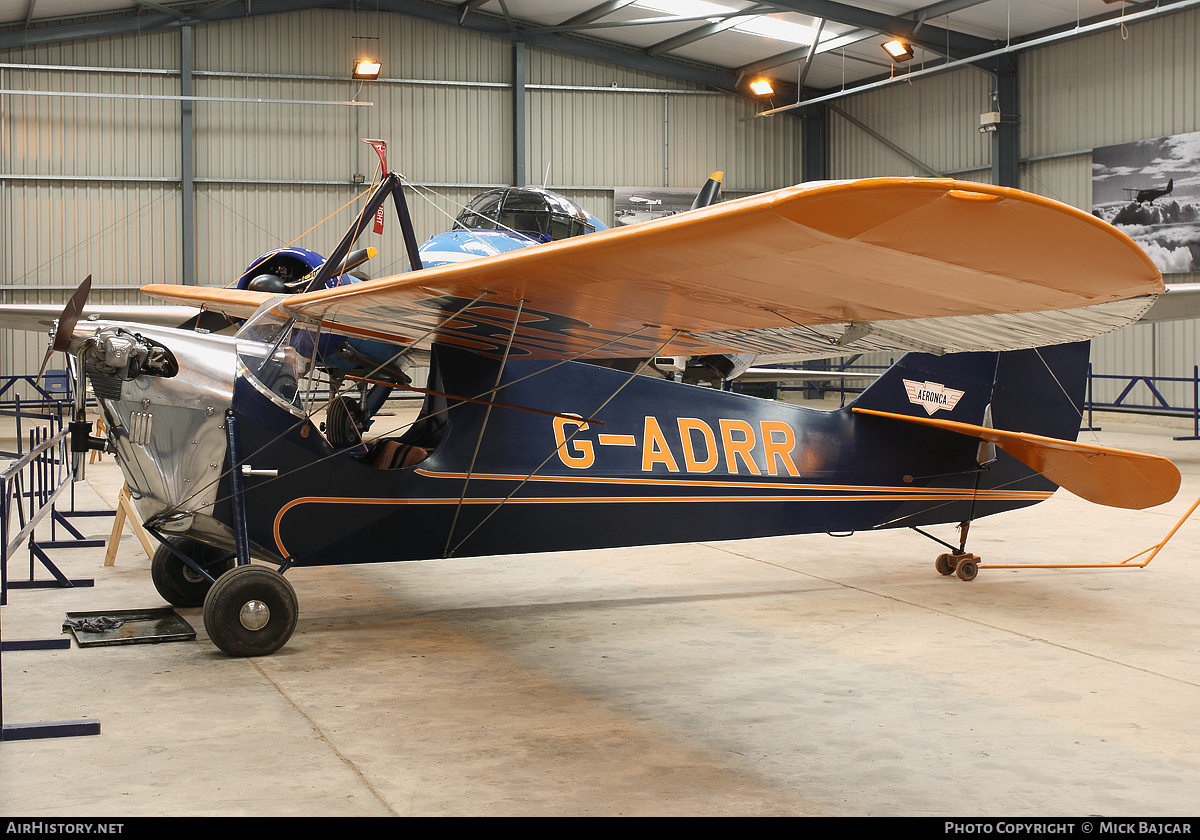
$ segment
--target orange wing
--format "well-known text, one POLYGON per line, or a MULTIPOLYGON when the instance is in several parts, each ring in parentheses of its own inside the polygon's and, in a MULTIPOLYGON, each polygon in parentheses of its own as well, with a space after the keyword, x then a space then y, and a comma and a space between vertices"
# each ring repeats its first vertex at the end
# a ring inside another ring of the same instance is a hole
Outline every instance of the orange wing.
MULTIPOLYGON (((437 339, 488 353, 500 352, 520 300, 522 313, 513 352, 532 358, 643 356, 656 352, 681 353, 741 352, 821 356, 876 350, 928 350, 938 352, 1013 349, 1088 338, 1137 320, 1163 288, 1160 274, 1140 248, 1118 230, 1079 210, 1017 190, 945 180, 875 179, 804 184, 646 223, 349 286, 292 296, 281 301, 280 310, 346 334, 404 341, 415 339, 475 298, 480 301, 438 330, 437 339), (659 345, 677 335, 664 351, 659 345)), ((150 285, 146 293, 177 302, 198 303, 196 290, 150 285)), ((250 301, 222 290, 208 306, 248 308, 250 301)))

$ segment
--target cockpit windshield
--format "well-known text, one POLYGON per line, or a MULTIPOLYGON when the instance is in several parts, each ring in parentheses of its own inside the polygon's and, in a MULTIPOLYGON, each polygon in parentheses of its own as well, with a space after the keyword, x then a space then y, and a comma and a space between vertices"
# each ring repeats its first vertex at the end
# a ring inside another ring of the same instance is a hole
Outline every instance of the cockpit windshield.
POLYGON ((313 334, 293 320, 273 314, 273 302, 263 305, 256 314, 245 322, 236 334, 241 375, 257 389, 293 413, 299 413, 300 383, 313 367, 317 352, 313 334))
POLYGON ((596 231, 594 222, 583 209, 563 197, 545 190, 530 188, 504 188, 489 191, 475 198, 458 217, 455 224, 455 228, 494 230, 508 230, 529 235, 543 242, 554 241, 596 231))

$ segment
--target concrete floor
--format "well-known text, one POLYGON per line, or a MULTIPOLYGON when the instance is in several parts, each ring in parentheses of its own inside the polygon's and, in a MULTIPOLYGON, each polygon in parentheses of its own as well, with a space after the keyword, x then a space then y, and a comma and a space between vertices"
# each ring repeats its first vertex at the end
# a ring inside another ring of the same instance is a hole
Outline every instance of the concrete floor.
MULTIPOLYGON (((302 611, 297 632, 281 653, 262 659, 228 659, 207 642, 199 610, 178 610, 199 632, 194 642, 2 654, 4 723, 96 718, 101 735, 0 743, 0 814, 27 816, 258 815, 731 815, 1188 816, 1200 813, 1200 552, 1197 522, 1189 522, 1146 570, 983 570, 973 583, 940 577, 932 568, 938 546, 910 531, 824 536, 293 571, 302 611)), ((1200 494, 1200 442, 1173 442, 1177 429, 1104 418, 1104 444, 1170 455, 1185 475, 1177 500, 1149 512, 1125 512, 1091 506, 1061 491, 1047 503, 975 524, 969 548, 988 562, 1120 561, 1158 541, 1200 494)), ((4 640, 55 638, 66 612, 160 607, 139 542, 126 533, 115 566, 102 566, 103 549, 62 550, 53 558, 70 576, 95 578, 95 588, 13 591, 2 615, 4 640)), ((121 480, 109 458, 77 490, 78 508, 113 507, 121 480)), ((76 520, 90 535, 107 536, 111 519, 76 520)), ((23 558, 9 575, 26 574, 23 558)))

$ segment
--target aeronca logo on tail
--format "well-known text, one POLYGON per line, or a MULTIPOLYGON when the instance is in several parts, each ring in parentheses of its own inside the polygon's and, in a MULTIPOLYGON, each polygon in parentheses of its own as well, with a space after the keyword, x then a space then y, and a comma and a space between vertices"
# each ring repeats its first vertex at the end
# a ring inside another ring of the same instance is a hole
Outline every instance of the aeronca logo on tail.
POLYGON ((923 406, 929 415, 933 415, 938 410, 952 411, 965 392, 945 387, 941 383, 925 382, 917 382, 905 379, 903 381, 910 403, 923 406))

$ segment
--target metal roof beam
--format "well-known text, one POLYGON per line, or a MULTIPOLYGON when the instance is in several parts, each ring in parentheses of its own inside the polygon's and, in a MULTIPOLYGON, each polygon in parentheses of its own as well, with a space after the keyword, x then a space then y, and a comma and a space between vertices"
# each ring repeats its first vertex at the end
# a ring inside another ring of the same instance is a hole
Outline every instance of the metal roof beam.
POLYGON ((772 4, 782 11, 791 11, 901 38, 917 46, 944 55, 948 48, 951 58, 965 58, 992 49, 995 45, 993 41, 953 30, 923 24, 919 28, 914 20, 904 17, 899 17, 829 0, 772 0, 772 4))
POLYGON ((150 0, 132 0, 137 4, 162 12, 178 16, 183 16, 183 12, 155 3, 150 0))
MULTIPOLYGON (((929 19, 959 11, 987 2, 989 0, 940 0, 942 1, 914 10, 909 16, 914 23, 913 32, 919 31, 929 19)), ((809 48, 792 49, 743 66, 737 69, 742 75, 753 75, 795 61, 808 60, 809 48)), ((820 55, 876 36, 880 33, 874 29, 857 29, 826 40, 818 45, 816 54, 820 55)), ((944 55, 945 44, 938 52, 944 55)))
POLYGON ((927 20, 948 15, 989 1, 987 0, 943 0, 928 6, 920 8, 908 15, 919 29, 927 20))
MULTIPOLYGON (((723 69, 678 61, 667 58, 647 55, 635 49, 558 34, 509 28, 504 22, 476 13, 464 20, 463 28, 492 36, 521 41, 530 45, 586 57, 726 91, 737 92, 737 75, 723 69)), ((457 16, 440 8, 413 0, 377 0, 378 9, 458 26, 457 16)))
MULTIPOLYGON (((639 50, 601 41, 511 27, 507 22, 477 11, 459 22, 460 8, 437 6, 413 0, 376 0, 375 9, 406 15, 538 47, 586 57, 710 88, 745 95, 738 87, 739 73, 725 69, 659 56, 648 55, 639 50)), ((186 25, 197 25, 252 16, 271 15, 316 8, 353 9, 358 5, 352 0, 255 0, 248 12, 241 4, 218 1, 183 14, 160 12, 120 16, 107 19, 0 31, 0 49, 5 49, 176 28, 186 25)), ((610 9, 614 4, 604 4, 603 9, 610 9)), ((598 14, 601 6, 591 10, 598 14)))
POLYGON ((459 16, 459 21, 460 25, 473 10, 485 4, 489 0, 469 0, 460 5, 459 16))
MULTIPOLYGON (((790 50, 737 68, 739 73, 746 75, 752 75, 791 62, 804 60, 810 51, 810 47, 805 46, 790 50)), ((858 30, 834 37, 824 39, 817 47, 816 55, 827 53, 876 36, 874 31, 858 30)))
MULTIPOLYGON (((658 55, 712 36, 735 26, 742 21, 741 17, 728 16, 723 20, 690 30, 690 31, 652 45, 645 51, 650 55, 658 55)), ((739 14, 771 12, 771 6, 760 4, 752 7, 739 14)))
POLYGON ((573 25, 589 23, 606 16, 632 3, 636 0, 609 0, 590 9, 586 10, 563 22, 564 25, 573 25))
POLYGON ((176 11, 146 14, 137 13, 81 23, 72 22, 48 26, 36 26, 27 30, 12 30, 0 33, 0 49, 21 47, 176 28, 185 25, 194 25, 250 16, 284 13, 304 9, 330 7, 328 0, 257 0, 249 13, 239 5, 216 2, 204 8, 180 14, 176 11))

